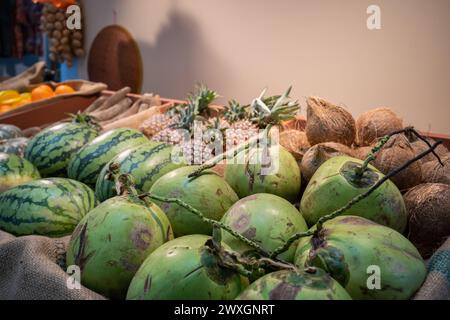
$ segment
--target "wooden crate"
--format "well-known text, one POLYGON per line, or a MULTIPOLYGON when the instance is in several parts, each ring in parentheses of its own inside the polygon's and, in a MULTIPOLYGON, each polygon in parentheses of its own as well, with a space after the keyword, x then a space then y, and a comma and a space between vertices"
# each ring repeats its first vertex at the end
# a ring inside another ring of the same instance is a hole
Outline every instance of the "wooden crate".
POLYGON ((23 129, 42 126, 59 121, 67 117, 67 113, 75 113, 80 110, 83 111, 94 101, 98 98, 98 95, 94 96, 76 96, 39 106, 32 109, 21 111, 18 110, 16 113, 10 115, 0 116, 0 123, 5 124, 11 124, 23 129))
MULTIPOLYGON (((98 95, 89 97, 78 96, 56 102, 43 106, 38 107, 34 109, 16 113, 12 115, 3 117, 0 116, 0 123, 11 124, 15 125, 23 129, 38 126, 44 126, 51 123, 59 121, 67 117, 67 113, 74 113, 85 110, 92 102, 99 97, 98 95)), ((425 132, 420 132, 426 136, 438 140, 442 140, 445 146, 450 149, 450 135, 444 134, 425 132)), ((300 115, 295 121, 284 124, 286 128, 294 128, 303 130, 306 124, 306 119, 300 115)), ((185 103, 185 101, 167 98, 161 98, 162 107, 161 110, 164 111, 177 104, 185 103)), ((134 94, 128 94, 127 96, 134 101, 142 97, 142 95, 134 94)), ((115 91, 103 90, 100 95, 108 96, 112 95, 115 91)), ((224 107, 222 106, 212 106, 212 109, 218 112, 224 107)))

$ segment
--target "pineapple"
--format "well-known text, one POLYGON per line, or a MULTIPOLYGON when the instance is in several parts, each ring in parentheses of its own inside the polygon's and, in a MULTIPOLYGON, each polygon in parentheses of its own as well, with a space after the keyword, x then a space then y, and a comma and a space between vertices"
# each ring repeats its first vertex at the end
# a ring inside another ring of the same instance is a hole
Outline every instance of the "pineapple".
POLYGON ((242 106, 234 100, 230 101, 226 110, 224 113, 224 119, 230 124, 228 129, 225 133, 225 137, 227 148, 231 148, 240 144, 246 141, 256 134, 258 130, 257 126, 255 125, 248 119, 250 115, 248 111, 249 106, 242 106))
POLYGON ((144 121, 140 128, 140 129, 147 137, 151 138, 154 136, 170 127, 175 125, 181 121, 179 115, 174 115, 170 112, 165 113, 157 114, 144 121))
POLYGON ((250 107, 252 111, 251 120, 252 122, 257 124, 259 128, 263 129, 270 125, 279 125, 283 121, 289 120, 295 118, 296 113, 299 111, 299 105, 297 101, 292 101, 289 97, 290 92, 292 87, 289 87, 287 91, 282 96, 273 96, 266 99, 262 99, 266 90, 264 90, 258 98, 254 99, 250 107))
POLYGON ((289 88, 285 94, 264 98, 265 90, 261 93, 259 97, 253 100, 252 104, 248 106, 242 107, 234 101, 230 102, 227 110, 224 115, 225 119, 232 122, 230 129, 226 131, 226 136, 227 148, 231 148, 247 141, 258 134, 258 129, 264 129, 269 125, 278 125, 283 121, 294 118, 299 109, 297 101, 290 101, 289 94, 292 88, 289 88))
POLYGON ((181 134, 172 132, 180 128, 189 130, 195 118, 202 114, 207 112, 209 104, 218 97, 217 93, 209 89, 203 85, 196 87, 196 91, 188 96, 188 102, 189 103, 175 106, 165 113, 155 115, 146 120, 141 126, 140 128, 142 132, 153 140, 175 144, 179 143, 182 139, 181 134))
POLYGON ((176 117, 176 122, 167 127, 153 136, 152 140, 160 141, 180 146, 183 156, 188 163, 197 164, 201 164, 210 159, 213 153, 209 146, 203 138, 204 133, 209 127, 203 115, 207 116, 209 104, 217 97, 217 93, 203 86, 199 86, 193 94, 189 95, 187 104, 178 106, 173 110, 176 117))

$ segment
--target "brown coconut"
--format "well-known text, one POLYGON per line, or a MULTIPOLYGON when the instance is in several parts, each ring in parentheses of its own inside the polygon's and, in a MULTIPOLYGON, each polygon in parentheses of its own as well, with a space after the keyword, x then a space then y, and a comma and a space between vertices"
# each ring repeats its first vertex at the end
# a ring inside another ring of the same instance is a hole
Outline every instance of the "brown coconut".
POLYGON ((361 160, 365 160, 367 156, 372 150, 373 146, 364 146, 366 147, 361 147, 353 149, 354 157, 361 160))
POLYGON ((309 97, 307 100, 307 110, 306 135, 311 145, 327 142, 335 142, 350 146, 352 145, 355 139, 355 121, 351 114, 343 108, 332 104, 329 102, 323 99, 315 97, 309 97))
POLYGON ((302 160, 303 156, 306 152, 311 146, 306 136, 306 133, 298 130, 290 129, 280 133, 279 142, 282 146, 288 150, 295 158, 298 162, 302 160))
POLYGON ((409 218, 409 238, 419 251, 424 258, 430 257, 436 249, 440 247, 447 237, 450 236, 450 185, 435 183, 425 183, 417 186, 404 195, 404 199, 409 218))
POLYGON ((363 113, 356 121, 356 143, 360 146, 368 146, 378 141, 377 139, 390 134, 393 132, 403 129, 403 122, 390 108, 380 107, 363 113))
MULTIPOLYGON (((415 157, 414 151, 408 139, 403 134, 393 135, 389 140, 377 154, 373 165, 383 173, 387 174, 415 157)), ((396 175, 391 178, 392 181, 402 192, 421 183, 422 179, 422 171, 420 162, 415 162, 396 175)))
MULTIPOLYGON (((411 143, 411 144, 413 148, 416 155, 418 155, 429 149, 429 147, 424 141, 420 140, 417 140, 411 143)), ((439 156, 441 157, 445 156, 448 152, 448 150, 445 146, 441 144, 435 149, 435 153, 439 156)), ((430 161, 436 160, 436 157, 431 153, 422 158, 420 163, 426 163, 430 161)), ((433 145, 436 141, 430 138, 425 139, 432 145, 433 145)))
POLYGON ((317 144, 310 148, 304 155, 300 165, 302 174, 306 181, 309 181, 318 168, 326 161, 333 157, 345 155, 349 156, 353 156, 353 150, 345 145, 338 143, 330 142, 323 143, 317 144))
POLYGON ((443 167, 440 162, 436 159, 428 162, 422 165, 422 181, 425 183, 441 183, 445 184, 450 185, 450 153, 447 153, 445 156, 441 157, 441 160, 444 165, 443 167))

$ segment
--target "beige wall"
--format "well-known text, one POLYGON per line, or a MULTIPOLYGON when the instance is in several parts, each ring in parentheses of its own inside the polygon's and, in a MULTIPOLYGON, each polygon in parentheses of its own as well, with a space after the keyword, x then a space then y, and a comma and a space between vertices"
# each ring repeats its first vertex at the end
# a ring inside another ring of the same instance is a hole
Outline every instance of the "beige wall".
MULTIPOLYGON (((101 28, 114 22, 113 10, 117 11, 117 22, 130 30, 140 45, 144 62, 144 90, 157 92, 165 96, 182 98, 195 82, 204 82, 227 98, 236 98, 246 103, 267 85, 272 93, 279 93, 292 84, 294 88, 293 96, 300 98, 304 106, 304 96, 318 95, 337 103, 345 104, 355 115, 375 106, 390 106, 405 119, 406 124, 413 124, 423 130, 450 134, 450 0, 283 0, 85 0, 87 37, 88 46, 101 28), (369 31, 366 26, 366 9, 371 3, 381 6, 382 30, 369 31)), ((81 73, 86 75, 84 62, 81 73)))

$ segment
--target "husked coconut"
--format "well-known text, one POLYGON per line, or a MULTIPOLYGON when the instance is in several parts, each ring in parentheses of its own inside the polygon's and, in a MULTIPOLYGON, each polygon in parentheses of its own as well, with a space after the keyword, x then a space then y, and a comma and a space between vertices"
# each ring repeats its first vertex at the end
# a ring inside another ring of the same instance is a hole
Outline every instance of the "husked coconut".
POLYGON ((304 155, 311 146, 308 140, 305 132, 293 129, 289 129, 280 133, 279 143, 285 148, 294 156, 297 161, 301 161, 304 155))
POLYGON ((311 145, 327 142, 335 142, 350 146, 352 145, 355 139, 355 121, 351 114, 343 108, 335 105, 323 99, 316 97, 309 97, 307 100, 307 110, 306 135, 311 145))
POLYGON ((450 153, 446 153, 448 154, 441 158, 441 162, 442 160, 443 165, 436 159, 428 162, 422 165, 423 177, 422 181, 429 183, 441 183, 450 185, 450 153))
POLYGON ((356 121, 356 143, 360 146, 368 146, 376 142, 380 138, 390 134, 393 132, 403 129, 403 122, 390 108, 382 107, 364 112, 356 121))
POLYGON ((354 154, 354 158, 355 157, 361 160, 365 160, 367 156, 371 151, 373 147, 374 146, 363 146, 365 147, 361 147, 353 149, 354 154))
POLYGON ((416 186, 404 195, 404 199, 408 214, 409 220, 409 239, 417 248, 424 258, 430 257, 442 244, 450 234, 450 185, 435 183, 426 183, 416 186))
MULTIPOLYGON (((416 155, 418 155, 429 149, 429 147, 424 141, 420 140, 415 141, 410 144, 413 148, 416 155)), ((445 156, 448 152, 448 150, 445 146, 441 144, 435 149, 435 153, 441 157, 445 156)), ((430 161, 436 160, 436 157, 431 153, 421 159, 421 163, 426 163, 430 161)), ((425 139, 432 145, 436 142, 434 139, 429 138, 425 139)))
POLYGON ((345 145, 339 143, 329 142, 317 144, 310 148, 304 155, 301 162, 301 172, 306 181, 309 181, 314 174, 321 165, 328 160, 333 157, 345 155, 349 156, 353 156, 353 150, 345 145))
MULTIPOLYGON (((392 136, 389 140, 377 154, 373 165, 379 170, 386 175, 392 171, 415 157, 414 151, 406 136, 402 134, 397 134, 399 135, 392 136)), ((391 178, 395 185, 402 191, 413 187, 421 183, 422 179, 422 170, 419 162, 415 162, 396 175, 391 178)))

